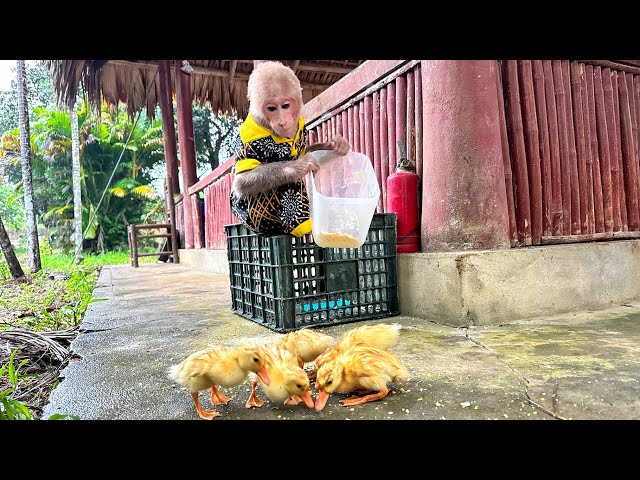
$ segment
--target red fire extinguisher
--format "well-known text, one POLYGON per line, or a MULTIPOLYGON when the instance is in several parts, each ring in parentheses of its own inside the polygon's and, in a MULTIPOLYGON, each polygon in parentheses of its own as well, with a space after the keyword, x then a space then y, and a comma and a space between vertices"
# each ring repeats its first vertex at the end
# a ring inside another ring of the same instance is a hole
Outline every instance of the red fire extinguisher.
POLYGON ((420 231, 418 201, 418 185, 419 177, 415 172, 415 162, 406 158, 406 152, 402 142, 398 141, 399 158, 396 171, 387 177, 387 189, 386 212, 397 212, 397 253, 404 253, 418 252, 420 248, 420 231))

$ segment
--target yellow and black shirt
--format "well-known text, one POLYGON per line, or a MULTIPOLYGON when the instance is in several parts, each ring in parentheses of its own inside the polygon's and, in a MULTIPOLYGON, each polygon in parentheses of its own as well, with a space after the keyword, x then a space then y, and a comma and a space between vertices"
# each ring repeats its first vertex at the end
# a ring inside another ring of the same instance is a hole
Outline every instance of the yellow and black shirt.
MULTIPOLYGON (((289 234, 300 236, 311 232, 311 225, 308 196, 303 180, 286 184, 275 189, 266 191, 256 195, 241 195, 232 190, 230 194, 230 203, 232 212, 245 225, 259 235, 267 236, 289 234)), ((304 118, 300 118, 297 132, 294 139, 281 137, 273 133, 268 129, 259 125, 248 115, 240 128, 240 133, 235 144, 235 154, 234 175, 254 168, 261 164, 293 160, 304 154, 306 150, 307 133, 304 127, 304 118)))

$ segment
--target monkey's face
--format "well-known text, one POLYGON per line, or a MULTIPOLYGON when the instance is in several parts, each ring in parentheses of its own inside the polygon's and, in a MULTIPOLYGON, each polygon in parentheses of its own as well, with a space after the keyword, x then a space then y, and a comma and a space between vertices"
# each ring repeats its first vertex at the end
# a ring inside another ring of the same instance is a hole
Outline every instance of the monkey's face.
POLYGON ((299 118, 300 106, 296 100, 289 96, 275 96, 266 99, 262 106, 262 112, 269 124, 272 131, 281 137, 294 138, 298 128, 298 122, 299 118))

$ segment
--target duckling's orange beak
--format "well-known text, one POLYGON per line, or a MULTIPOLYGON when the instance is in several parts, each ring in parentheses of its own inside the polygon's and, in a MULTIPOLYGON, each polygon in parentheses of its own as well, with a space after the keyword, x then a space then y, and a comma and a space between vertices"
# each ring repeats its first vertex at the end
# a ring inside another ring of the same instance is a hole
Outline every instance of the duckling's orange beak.
POLYGON ((324 391, 319 391, 315 404, 315 410, 319 412, 320 411, 324 408, 329 397, 329 393, 328 393, 324 391))
POLYGON ((256 372, 259 377, 264 384, 268 386, 269 384, 270 386, 270 379, 267 373, 266 367, 262 367, 258 372, 256 372))
POLYGON ((314 407, 314 403, 309 390, 307 390, 301 397, 305 404, 308 408, 313 409, 314 407))

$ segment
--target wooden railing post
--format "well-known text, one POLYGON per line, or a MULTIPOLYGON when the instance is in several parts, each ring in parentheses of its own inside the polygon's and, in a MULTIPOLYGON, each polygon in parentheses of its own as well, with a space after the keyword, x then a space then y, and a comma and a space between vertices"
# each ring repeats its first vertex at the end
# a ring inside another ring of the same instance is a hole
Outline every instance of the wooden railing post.
POLYGON ((130 237, 131 239, 131 248, 132 264, 135 268, 139 267, 138 261, 137 236, 136 226, 134 224, 129 226, 131 233, 130 237))

